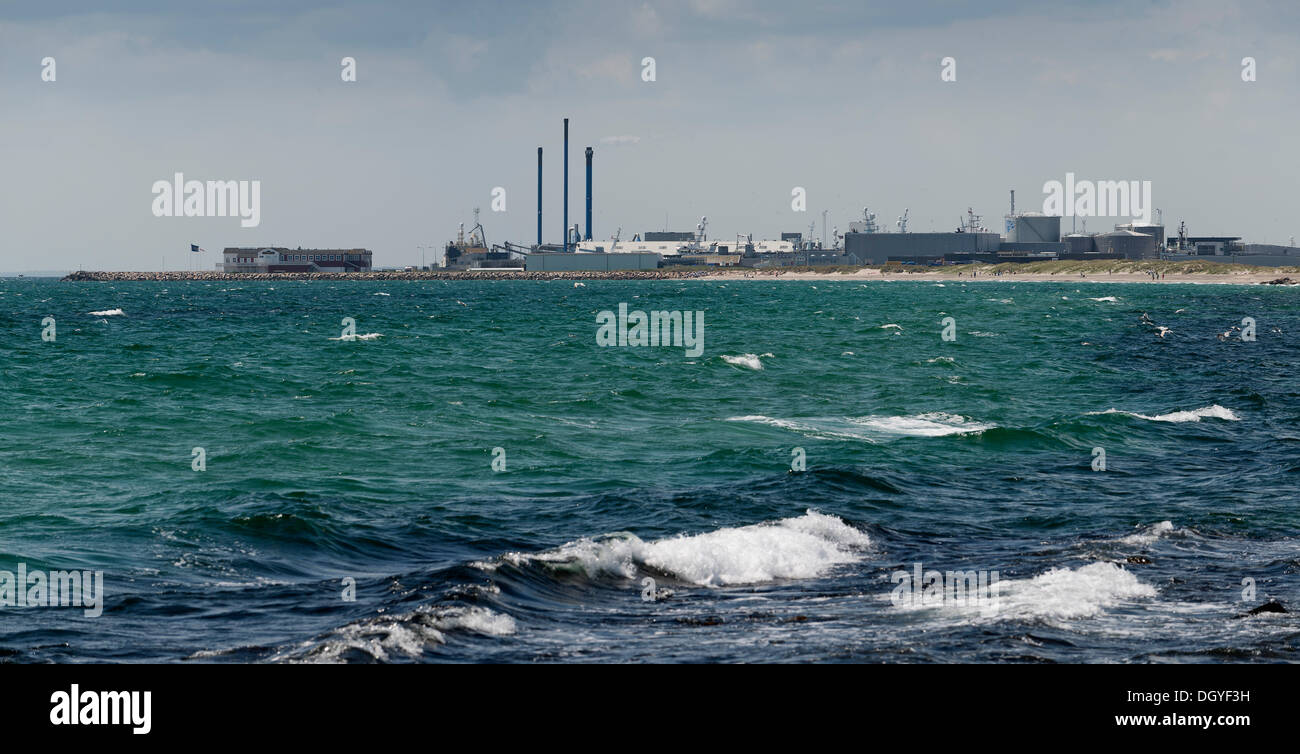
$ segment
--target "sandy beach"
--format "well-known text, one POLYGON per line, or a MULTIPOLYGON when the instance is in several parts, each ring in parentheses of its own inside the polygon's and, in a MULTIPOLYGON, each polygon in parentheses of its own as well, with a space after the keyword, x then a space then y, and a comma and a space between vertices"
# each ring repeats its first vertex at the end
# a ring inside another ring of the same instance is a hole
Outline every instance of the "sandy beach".
POLYGON ((678 266, 652 270, 537 272, 486 269, 461 271, 448 270, 285 273, 229 273, 209 271, 133 272, 79 271, 68 275, 62 280, 86 282, 154 281, 314 281, 366 280, 379 281, 408 280, 533 280, 537 281, 590 280, 706 280, 875 281, 879 282, 912 281, 999 283, 1043 282, 1247 284, 1300 285, 1300 267, 1275 268, 1211 262, 1112 261, 1014 263, 936 267, 910 267, 745 268, 708 268, 696 266, 678 266))
POLYGON ((1040 282, 1148 283, 1243 284, 1300 284, 1300 274, 1283 272, 1276 268, 1259 268, 1255 270, 1214 273, 1210 272, 1169 272, 1156 279, 1142 271, 1117 271, 1086 273, 1010 272, 999 274, 988 272, 973 274, 969 271, 959 272, 951 268, 942 268, 920 272, 885 272, 878 268, 863 268, 854 272, 766 271, 744 270, 720 271, 701 278, 708 280, 757 280, 876 281, 914 281, 998 283, 1040 282), (1290 280, 1290 283, 1279 283, 1278 280, 1290 280))

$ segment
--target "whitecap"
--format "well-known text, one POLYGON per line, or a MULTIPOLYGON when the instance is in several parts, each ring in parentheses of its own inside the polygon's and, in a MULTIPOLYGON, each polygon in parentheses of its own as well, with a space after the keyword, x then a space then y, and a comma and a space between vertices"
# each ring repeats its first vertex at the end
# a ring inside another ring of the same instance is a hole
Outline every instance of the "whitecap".
MULTIPOLYGON (((728 355, 722 355, 721 358, 727 363, 737 366, 741 366, 756 370, 762 370, 763 366, 758 355, 746 353, 738 356, 728 355)), ((764 354, 769 356, 771 354, 764 354)))
POLYGON ((490 636, 508 636, 517 632, 517 624, 511 616, 477 606, 438 606, 420 608, 407 614, 363 619, 338 628, 318 640, 303 643, 273 659, 312 662, 342 662, 353 652, 361 652, 378 661, 389 661, 395 655, 419 658, 428 648, 445 643, 447 634, 453 632, 464 632, 490 636))
POLYGON ((1147 545, 1156 541, 1161 537, 1174 531, 1175 528, 1171 521, 1165 520, 1144 528, 1138 532, 1121 538, 1117 541, 1123 544, 1134 545, 1147 545))
POLYGON ((860 561, 860 551, 871 544, 868 536, 837 517, 809 510, 803 516, 738 527, 729 527, 694 535, 682 535, 648 542, 626 532, 596 539, 583 538, 550 551, 534 554, 510 553, 503 558, 517 565, 541 563, 555 567, 580 569, 590 576, 609 574, 634 579, 645 568, 654 569, 695 585, 712 587, 818 577, 837 565, 860 561))
POLYGON ((1090 412, 1091 415, 1120 414, 1151 421, 1176 423, 1193 422, 1199 422, 1203 418, 1215 418, 1227 421, 1239 421, 1240 419, 1233 411, 1218 404, 1187 411, 1177 411, 1153 416, 1111 408, 1105 411, 1097 412, 1090 412))
POLYGON ((122 316, 126 313, 120 308, 106 310, 89 312, 90 315, 103 317, 108 316, 122 316))
POLYGON ((1130 600, 1157 596, 1155 588, 1140 581, 1134 574, 1111 562, 1097 562, 1077 568, 1055 568, 1027 580, 1015 579, 998 581, 994 588, 994 595, 998 602, 997 615, 1004 618, 1043 618, 1066 619, 1096 616, 1107 608, 1130 600))
POLYGON ((329 340, 336 341, 340 341, 371 340, 383 337, 381 333, 367 333, 365 334, 356 334, 329 338, 329 340))
POLYGON ((875 442, 886 441, 903 437, 937 437, 951 435, 977 434, 996 427, 996 424, 976 422, 959 415, 937 412, 932 412, 908 416, 820 417, 805 417, 786 419, 757 415, 730 417, 728 421, 756 423, 782 428, 820 439, 848 439, 875 442))

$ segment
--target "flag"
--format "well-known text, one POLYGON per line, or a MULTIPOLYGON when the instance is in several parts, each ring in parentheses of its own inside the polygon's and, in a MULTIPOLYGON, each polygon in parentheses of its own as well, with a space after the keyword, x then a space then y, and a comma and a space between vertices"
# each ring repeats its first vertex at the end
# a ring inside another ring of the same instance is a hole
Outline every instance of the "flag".
POLYGON ((205 251, 198 246, 193 244, 190 245, 191 252, 200 252, 205 251))

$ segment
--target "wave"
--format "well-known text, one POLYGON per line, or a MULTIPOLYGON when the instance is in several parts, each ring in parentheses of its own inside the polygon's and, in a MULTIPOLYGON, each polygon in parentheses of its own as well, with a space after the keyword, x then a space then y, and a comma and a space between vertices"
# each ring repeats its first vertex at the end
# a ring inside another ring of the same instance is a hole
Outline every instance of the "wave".
POLYGON ((1215 418, 1227 421, 1239 421, 1240 419, 1233 411, 1218 404, 1189 411, 1177 411, 1165 414, 1150 416, 1132 412, 1118 410, 1113 408, 1099 412, 1090 412, 1089 415, 1121 414, 1150 421, 1178 423, 1191 422, 1198 422, 1203 418, 1215 418))
POLYGON ((1130 545, 1150 545, 1165 535, 1175 532, 1175 528, 1171 521, 1166 520, 1151 525, 1135 533, 1118 539, 1119 543, 1130 545))
POLYGON ((383 337, 381 333, 365 333, 367 334, 332 337, 328 340, 337 341, 347 341, 349 342, 357 340, 371 340, 383 337))
POLYGON ((106 310, 89 312, 90 315, 95 316, 124 316, 125 312, 120 308, 106 310))
POLYGON ((477 606, 426 606, 404 615, 368 618, 348 624, 272 659, 293 662, 347 662, 355 657, 367 658, 380 662, 389 662, 395 654, 418 659, 429 648, 446 643, 448 633, 461 632, 492 636, 514 635, 518 629, 516 621, 511 616, 477 606))
POLYGON ((998 616, 1004 618, 1046 618, 1065 619, 1096 616, 1107 608, 1128 600, 1157 596, 1154 587, 1141 582, 1134 574, 1111 562, 1098 562, 1074 569, 1066 568, 1052 569, 1030 579, 999 580, 994 588, 998 606, 998 616))
POLYGON ((1100 302, 1116 302, 1119 300, 1114 296, 1107 296, 1101 297, 1090 298, 1090 300, 1100 302))
POLYGON ((809 510, 803 516, 738 527, 730 527, 695 535, 682 535, 648 542, 626 532, 596 539, 584 538, 549 551, 534 554, 510 553, 502 559, 517 566, 540 564, 553 569, 584 572, 589 578, 608 574, 633 580, 645 570, 656 571, 691 584, 711 587, 772 582, 780 580, 814 578, 837 565, 860 561, 860 551, 871 544, 868 536, 837 517, 809 510))
POLYGON ((977 422, 962 416, 940 412, 931 412, 910 416, 882 416, 872 415, 861 417, 812 417, 793 419, 782 419, 759 415, 731 417, 726 421, 759 423, 786 429, 820 439, 852 439, 872 442, 905 436, 918 437, 936 437, 954 435, 976 434, 995 428, 995 424, 977 422))
MULTIPOLYGON (((737 366, 743 366, 755 370, 762 370, 763 366, 759 355, 746 353, 738 356, 728 355, 721 355, 721 357, 726 363, 737 366)), ((761 357, 773 357, 772 353, 764 353, 761 357)))

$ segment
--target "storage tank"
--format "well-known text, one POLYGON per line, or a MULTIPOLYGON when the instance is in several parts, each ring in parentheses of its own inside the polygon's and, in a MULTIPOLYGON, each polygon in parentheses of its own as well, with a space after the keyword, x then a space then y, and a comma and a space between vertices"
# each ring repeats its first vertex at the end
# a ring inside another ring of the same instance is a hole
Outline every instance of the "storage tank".
POLYGON ((1073 233, 1065 236, 1062 240, 1067 244, 1068 252, 1073 254, 1084 253, 1090 253, 1097 250, 1093 234, 1073 233))
POLYGON ((1061 241, 1060 226, 1060 216, 1051 216, 1038 213, 1025 213, 1015 217, 1010 237, 1006 240, 1019 243, 1033 243, 1048 242, 1055 243, 1061 241))
POLYGON ((1164 247, 1165 243, 1165 229, 1164 225, 1136 223, 1129 223, 1114 226, 1116 231, 1125 230, 1153 236, 1158 249, 1164 247))
POLYGON ((1156 246, 1156 241, 1154 236, 1126 230, 1120 230, 1110 233, 1097 235, 1095 239, 1096 249, 1100 253, 1121 255, 1127 259, 1149 259, 1158 257, 1156 246))

